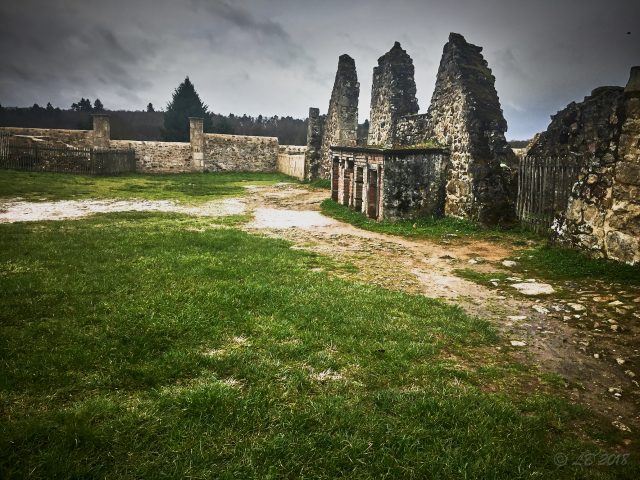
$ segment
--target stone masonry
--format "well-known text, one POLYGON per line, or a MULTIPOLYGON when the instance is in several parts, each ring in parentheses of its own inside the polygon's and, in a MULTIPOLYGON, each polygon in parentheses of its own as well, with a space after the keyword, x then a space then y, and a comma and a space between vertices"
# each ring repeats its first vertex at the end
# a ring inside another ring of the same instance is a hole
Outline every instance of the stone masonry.
POLYGON ((416 96, 417 91, 414 76, 414 67, 412 59, 402 47, 399 42, 395 42, 391 50, 378 59, 378 66, 374 67, 371 97, 370 123, 368 137, 368 144, 372 146, 391 147, 393 142, 393 127, 401 117, 418 113, 419 108, 416 96))
POLYGON ((554 157, 569 158, 578 162, 581 168, 578 180, 573 187, 566 212, 558 216, 553 226, 555 239, 562 244, 585 250, 597 257, 604 257, 632 264, 640 264, 640 67, 633 67, 627 87, 601 87, 596 89, 580 103, 572 103, 553 117, 550 125, 546 131, 536 137, 530 146, 528 154, 537 158, 554 157))
POLYGON ((452 216, 472 219, 487 224, 509 223, 515 219, 514 193, 510 184, 509 166, 515 166, 516 159, 505 138, 507 127, 494 85, 495 79, 481 53, 483 48, 467 43, 462 35, 451 33, 448 42, 444 47, 434 91, 428 113, 429 135, 450 148, 451 169, 447 187, 447 197, 445 213, 452 216))
POLYGON ((340 56, 333 89, 326 118, 320 156, 320 166, 317 177, 326 179, 330 177, 331 163, 331 146, 355 146, 357 142, 358 108, 359 86, 354 59, 345 54, 340 56))

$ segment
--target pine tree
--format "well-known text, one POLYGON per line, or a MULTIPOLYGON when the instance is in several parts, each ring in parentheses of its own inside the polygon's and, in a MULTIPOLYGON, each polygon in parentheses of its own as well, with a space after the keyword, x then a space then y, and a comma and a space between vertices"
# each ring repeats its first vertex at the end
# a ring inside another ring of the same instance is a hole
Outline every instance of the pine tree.
POLYGON ((164 125, 163 136, 166 141, 189 141, 189 122, 188 117, 200 117, 204 119, 204 131, 210 131, 212 122, 207 106, 203 103, 190 80, 187 76, 185 81, 178 86, 173 94, 172 100, 167 106, 164 116, 164 125))
POLYGON ((88 98, 86 100, 83 96, 80 101, 71 105, 71 109, 75 111, 90 112, 92 111, 92 107, 91 102, 88 98))
POLYGON ((104 111, 104 107, 102 103, 99 99, 96 99, 93 106, 93 111, 96 112, 102 112, 104 111))
POLYGON ((146 111, 150 113, 155 111, 153 104, 150 102, 147 106, 146 111))

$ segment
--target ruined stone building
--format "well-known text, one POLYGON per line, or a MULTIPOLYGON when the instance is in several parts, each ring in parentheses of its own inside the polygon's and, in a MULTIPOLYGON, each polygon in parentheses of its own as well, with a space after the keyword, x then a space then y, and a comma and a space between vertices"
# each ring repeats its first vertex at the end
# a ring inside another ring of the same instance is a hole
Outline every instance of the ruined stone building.
POLYGON ((452 33, 444 48, 432 101, 427 113, 419 116, 413 61, 398 42, 380 59, 373 71, 373 77, 368 145, 355 148, 357 123, 349 114, 357 114, 357 88, 344 89, 344 84, 352 85, 356 77, 354 64, 350 62, 348 70, 339 65, 327 119, 333 118, 330 131, 325 128, 322 144, 322 169, 310 169, 310 178, 332 178, 333 197, 377 219, 444 214, 494 224, 513 221, 515 212, 509 167, 515 165, 515 157, 504 137, 506 126, 494 84, 495 80, 481 53, 482 48, 467 43, 461 35, 452 33), (344 105, 342 117, 335 114, 336 105, 344 105), (378 208, 368 207, 376 197, 378 208), (366 203, 359 197, 362 191, 366 192, 366 203), (348 72, 347 81, 338 81, 348 72))

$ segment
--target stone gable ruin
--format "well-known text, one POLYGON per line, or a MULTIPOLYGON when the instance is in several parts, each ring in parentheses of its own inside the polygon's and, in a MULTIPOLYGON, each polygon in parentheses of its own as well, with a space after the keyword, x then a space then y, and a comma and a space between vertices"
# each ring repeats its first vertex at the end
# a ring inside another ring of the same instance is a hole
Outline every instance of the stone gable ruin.
MULTIPOLYGON (((400 191, 406 187, 408 197, 422 199, 407 207, 409 212, 428 214, 442 212, 448 215, 475 220, 488 224, 508 223, 516 219, 509 167, 515 165, 516 159, 504 136, 507 127, 494 85, 495 80, 481 53, 481 47, 470 44, 460 35, 452 33, 444 48, 432 101, 427 113, 419 116, 413 61, 397 41, 386 55, 382 55, 373 71, 370 120, 368 143, 363 149, 386 149, 393 153, 399 149, 419 151, 434 148, 446 153, 447 161, 438 163, 437 179, 446 176, 445 194, 435 196, 442 204, 426 210, 422 207, 426 203, 433 205, 433 199, 425 199, 430 194, 423 189, 421 196, 415 194, 415 181, 408 181, 410 175, 400 175, 407 182, 396 186, 380 185, 380 197, 387 191, 400 191)), ((327 145, 335 147, 351 147, 356 145, 353 117, 346 117, 338 129, 331 127, 330 118, 335 118, 335 106, 339 101, 351 107, 348 112, 357 114, 357 91, 353 88, 347 93, 338 80, 343 74, 339 66, 327 120, 323 143, 322 164, 331 160, 331 153, 327 156, 327 145)), ((335 172, 340 173, 333 164, 331 171, 325 168, 318 170, 318 178, 328 178, 335 172)), ((353 70, 350 78, 356 79, 354 63, 353 70)), ((383 210, 379 209, 376 218, 381 218, 383 210)), ((314 170, 311 166, 310 177, 314 178, 314 170)), ((385 177, 380 170, 378 181, 385 177)), ((430 162, 430 158, 424 157, 423 162, 430 162)), ((387 212, 396 210, 390 207, 387 212)))
POLYGON ((373 79, 371 95, 371 105, 369 131, 367 144, 371 146, 393 146, 393 126, 404 116, 416 114, 419 108, 416 96, 417 91, 414 76, 414 66, 411 58, 398 42, 395 42, 393 48, 378 60, 378 66, 373 68, 373 79))

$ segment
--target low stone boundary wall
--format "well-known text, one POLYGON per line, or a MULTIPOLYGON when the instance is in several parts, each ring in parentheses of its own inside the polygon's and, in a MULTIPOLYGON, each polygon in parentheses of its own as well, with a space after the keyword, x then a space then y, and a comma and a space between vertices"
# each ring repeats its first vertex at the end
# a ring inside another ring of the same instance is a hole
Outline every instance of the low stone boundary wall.
POLYGON ((274 137, 246 136, 236 135, 210 134, 204 133, 203 138, 204 171, 239 171, 262 172, 274 172, 277 168, 278 146, 278 139, 274 137))
POLYGON ((280 146, 277 161, 277 170, 280 172, 303 181, 305 178, 305 155, 307 151, 307 146, 288 146, 280 146))
POLYGON ((118 140, 111 140, 111 146, 118 149, 132 149, 135 153, 136 169, 138 172, 163 174, 168 173, 183 173, 193 171, 192 164, 192 153, 190 143, 174 142, 138 141, 118 140))
POLYGON ((93 130, 74 130, 7 127, 0 127, 0 135, 8 136, 27 147, 37 145, 59 148, 70 148, 133 149, 135 153, 137 171, 144 173, 174 173, 216 171, 276 172, 277 168, 279 146, 277 137, 213 134, 203 133, 203 118, 190 118, 190 142, 168 142, 121 140, 111 140, 109 117, 104 114, 94 114, 93 119, 93 130))

